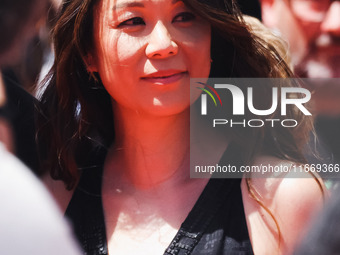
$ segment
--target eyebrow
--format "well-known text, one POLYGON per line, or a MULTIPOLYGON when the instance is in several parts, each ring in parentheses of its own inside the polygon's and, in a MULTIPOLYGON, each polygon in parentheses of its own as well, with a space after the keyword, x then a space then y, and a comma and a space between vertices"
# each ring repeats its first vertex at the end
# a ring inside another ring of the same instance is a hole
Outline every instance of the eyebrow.
MULTIPOLYGON (((128 8, 128 7, 132 8, 133 7, 137 7, 141 8, 145 7, 144 3, 136 1, 131 1, 127 2, 123 2, 116 5, 114 5, 112 9, 115 10, 123 8, 128 8)), ((183 0, 172 0, 171 3, 174 4, 181 1, 183 0)))
POLYGON ((124 2, 114 5, 112 9, 115 10, 123 8, 132 7, 144 7, 144 4, 141 2, 133 1, 129 1, 131 2, 124 2))

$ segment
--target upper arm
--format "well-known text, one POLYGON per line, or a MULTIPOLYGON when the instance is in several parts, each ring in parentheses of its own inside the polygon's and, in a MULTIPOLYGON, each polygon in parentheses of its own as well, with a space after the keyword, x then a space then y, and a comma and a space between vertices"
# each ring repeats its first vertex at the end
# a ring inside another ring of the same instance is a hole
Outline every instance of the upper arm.
POLYGON ((251 186, 255 191, 255 195, 263 205, 260 205, 250 194, 245 180, 243 180, 241 186, 245 212, 249 233, 255 254, 290 254, 303 236, 313 216, 323 205, 323 193, 316 179, 310 177, 307 173, 304 178, 259 178, 251 180, 251 186))
POLYGON ((311 178, 298 179, 294 178, 290 178, 288 179, 284 179, 279 187, 276 195, 275 196, 274 207, 280 218, 280 227, 282 230, 282 240, 288 252, 292 252, 295 246, 300 242, 312 220, 313 216, 320 210, 323 204, 323 195, 315 179, 311 178))

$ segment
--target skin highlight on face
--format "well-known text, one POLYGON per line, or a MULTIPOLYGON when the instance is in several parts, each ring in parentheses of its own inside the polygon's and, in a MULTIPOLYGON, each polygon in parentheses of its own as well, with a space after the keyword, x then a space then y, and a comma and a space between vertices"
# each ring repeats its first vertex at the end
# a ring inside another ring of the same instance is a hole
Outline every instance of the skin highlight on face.
POLYGON ((117 104, 122 107, 148 114, 174 114, 184 110, 189 106, 190 78, 197 77, 208 77, 210 70, 210 26, 198 16, 189 10, 182 1, 165 1, 161 0, 149 1, 104 1, 96 6, 94 14, 94 39, 95 47, 91 53, 94 64, 91 69, 99 73, 104 86, 117 104))

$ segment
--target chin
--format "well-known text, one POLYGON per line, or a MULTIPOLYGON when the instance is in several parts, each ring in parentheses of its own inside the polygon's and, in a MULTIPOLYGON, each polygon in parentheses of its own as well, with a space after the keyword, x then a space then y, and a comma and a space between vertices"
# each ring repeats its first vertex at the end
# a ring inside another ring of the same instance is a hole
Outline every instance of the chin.
POLYGON ((181 115, 185 113, 185 112, 189 112, 190 106, 189 102, 185 104, 168 104, 158 105, 154 105, 150 108, 145 110, 145 112, 149 115, 156 117, 168 117, 172 116, 181 115))

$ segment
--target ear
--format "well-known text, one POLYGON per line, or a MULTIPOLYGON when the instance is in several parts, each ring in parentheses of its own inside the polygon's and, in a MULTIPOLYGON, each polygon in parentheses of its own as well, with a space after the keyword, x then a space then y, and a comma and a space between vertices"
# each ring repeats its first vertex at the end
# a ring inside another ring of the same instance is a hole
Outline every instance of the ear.
POLYGON ((86 67, 86 68, 89 73, 98 72, 98 68, 97 67, 96 62, 92 54, 87 54, 83 59, 85 63, 86 67))
POLYGON ((263 24, 271 28, 275 27, 276 21, 277 12, 276 14, 275 1, 277 0, 260 0, 261 5, 261 9, 262 17, 263 24))

